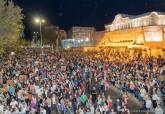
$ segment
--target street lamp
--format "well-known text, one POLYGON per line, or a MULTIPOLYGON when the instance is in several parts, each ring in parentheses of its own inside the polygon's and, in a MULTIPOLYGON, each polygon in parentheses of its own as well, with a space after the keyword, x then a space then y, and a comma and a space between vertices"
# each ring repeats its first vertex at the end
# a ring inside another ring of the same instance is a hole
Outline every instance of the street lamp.
POLYGON ((35 22, 40 25, 40 34, 41 42, 41 46, 43 46, 42 31, 42 24, 45 23, 45 20, 41 18, 35 18, 35 22))

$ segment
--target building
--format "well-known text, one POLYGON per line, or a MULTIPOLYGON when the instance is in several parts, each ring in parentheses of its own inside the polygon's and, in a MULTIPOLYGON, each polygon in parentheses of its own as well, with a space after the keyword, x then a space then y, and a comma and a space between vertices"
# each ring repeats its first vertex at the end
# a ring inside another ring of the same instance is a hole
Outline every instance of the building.
POLYGON ((69 31, 68 36, 70 38, 74 38, 74 39, 78 38, 82 38, 83 39, 88 38, 92 39, 94 37, 95 29, 94 27, 84 27, 74 26, 76 27, 72 27, 69 31))
POLYGON ((119 14, 115 16, 115 18, 112 23, 105 25, 105 32, 104 36, 101 41, 100 44, 101 45, 113 47, 117 47, 123 49, 123 50, 128 49, 130 50, 130 53, 139 53, 145 55, 152 55, 156 56, 158 55, 165 56, 165 13, 159 12, 151 12, 143 14, 134 16, 134 15, 119 14))
POLYGON ((75 26, 71 28, 68 33, 68 38, 75 39, 77 47, 82 46, 88 46, 93 45, 94 41, 95 28, 93 27, 83 27, 75 26))
POLYGON ((98 45, 104 36, 105 35, 105 31, 96 31, 94 35, 95 46, 96 45, 98 45))

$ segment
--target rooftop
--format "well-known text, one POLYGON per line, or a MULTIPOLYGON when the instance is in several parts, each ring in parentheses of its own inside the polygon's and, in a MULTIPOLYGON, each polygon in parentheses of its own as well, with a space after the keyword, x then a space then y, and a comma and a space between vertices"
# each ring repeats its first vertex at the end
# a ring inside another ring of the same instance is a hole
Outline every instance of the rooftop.
MULTIPOLYGON (((132 15, 124 14, 120 14, 120 13, 115 16, 115 18, 119 18, 117 17, 121 18, 125 18, 134 19, 147 16, 154 14, 159 15, 165 15, 165 12, 160 12, 152 11, 154 12, 149 12, 137 15, 132 15)), ((110 23, 105 24, 108 25, 112 23, 110 23)))

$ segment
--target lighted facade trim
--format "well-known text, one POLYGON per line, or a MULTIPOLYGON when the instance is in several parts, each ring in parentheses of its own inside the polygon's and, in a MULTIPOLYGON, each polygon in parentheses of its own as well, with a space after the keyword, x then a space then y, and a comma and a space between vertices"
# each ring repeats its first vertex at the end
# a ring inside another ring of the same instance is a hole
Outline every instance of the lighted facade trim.
POLYGON ((165 13, 157 12, 150 12, 148 13, 147 13, 140 15, 135 16, 123 14, 120 14, 116 15, 114 20, 111 24, 105 25, 106 31, 109 32, 107 31, 112 31, 124 29, 135 28, 139 27, 152 26, 165 26, 165 13))

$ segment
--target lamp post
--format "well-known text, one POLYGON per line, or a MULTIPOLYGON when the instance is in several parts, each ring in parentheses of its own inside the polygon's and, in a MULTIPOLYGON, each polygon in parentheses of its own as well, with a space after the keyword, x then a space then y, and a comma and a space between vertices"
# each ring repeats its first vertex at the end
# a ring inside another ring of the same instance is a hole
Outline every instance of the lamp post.
POLYGON ((45 20, 40 18, 36 18, 35 21, 37 23, 40 25, 40 36, 41 40, 40 38, 41 42, 41 48, 43 45, 42 32, 42 24, 45 23, 45 20))

